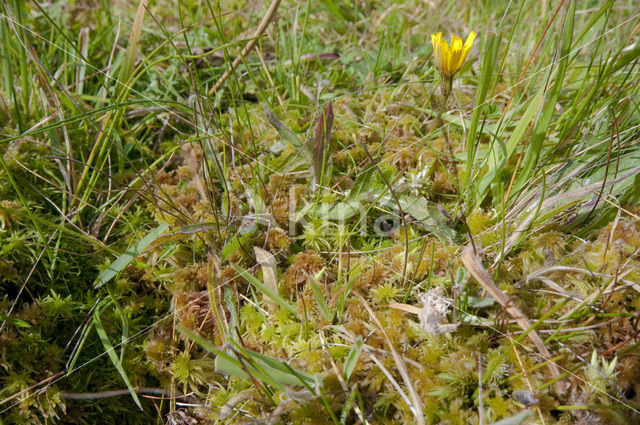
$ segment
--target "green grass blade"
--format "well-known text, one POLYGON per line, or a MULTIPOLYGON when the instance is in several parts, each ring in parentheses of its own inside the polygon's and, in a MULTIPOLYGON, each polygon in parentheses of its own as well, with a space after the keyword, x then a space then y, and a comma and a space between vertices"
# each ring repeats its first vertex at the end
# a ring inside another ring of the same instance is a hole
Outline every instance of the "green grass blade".
POLYGON ((318 285, 318 281, 324 272, 324 268, 318 272, 310 281, 315 299, 318 307, 326 320, 330 323, 333 321, 334 313, 331 313, 329 308, 323 295, 318 285))
POLYGON ((493 80, 497 77, 495 72, 499 48, 502 37, 500 34, 489 33, 485 47, 485 51, 483 55, 483 60, 480 80, 475 103, 476 106, 473 111, 469 128, 467 139, 467 186, 468 194, 472 193, 470 185, 472 180, 471 171, 475 162, 476 148, 476 140, 480 118, 490 105, 486 101, 489 89, 493 84, 493 80))
POLYGON ((125 54, 125 59, 121 68, 118 80, 127 83, 132 74, 134 68, 135 60, 138 50, 139 42, 142 30, 144 18, 146 12, 148 0, 140 0, 138 6, 132 30, 125 54))
POLYGON ((107 283, 117 275, 141 253, 167 229, 169 225, 167 223, 163 223, 150 232, 133 247, 129 249, 113 262, 103 271, 98 275, 95 285, 96 289, 107 283))
POLYGON ((291 313, 295 316, 297 316, 297 312, 295 308, 291 304, 269 288, 257 279, 246 270, 240 266, 235 264, 231 263, 231 266, 243 277, 258 290, 270 298, 278 305, 291 313))
POLYGON ((85 329, 83 330, 78 343, 72 352, 71 357, 68 363, 67 369, 68 373, 72 373, 72 372, 79 357, 83 347, 90 333, 93 326, 94 326, 93 321, 92 321, 87 324, 85 329))
POLYGON ((130 392, 137 406, 142 410, 143 410, 141 403, 137 395, 135 390, 128 377, 120 360, 116 354, 115 349, 111 343, 105 330, 101 322, 100 315, 101 308, 96 308, 93 317, 93 324, 98 334, 104 348, 110 360, 119 373, 130 392))
POLYGON ((561 48, 559 54, 558 66, 555 75, 552 88, 547 98, 540 117, 536 124, 524 158, 523 165, 516 182, 514 192, 518 192, 520 188, 524 187, 530 179, 535 166, 540 156, 545 138, 550 128, 551 122, 562 87, 565 74, 568 65, 572 42, 575 13, 575 1, 571 1, 565 19, 561 40, 561 48))
POLYGON ((503 150, 496 148, 500 141, 496 138, 489 153, 488 164, 489 168, 487 172, 478 183, 475 207, 482 202, 488 192, 489 186, 500 183, 501 172, 509 159, 516 151, 517 146, 524 143, 525 137, 525 132, 530 128, 542 101, 545 91, 545 87, 541 86, 536 95, 528 101, 528 106, 524 113, 519 117, 516 126, 513 130, 503 150))
POLYGON ((200 336, 189 330, 178 325, 178 329, 184 334, 201 346, 216 356, 216 370, 223 372, 229 375, 249 379, 247 372, 254 377, 265 383, 281 390, 288 385, 295 385, 314 386, 318 381, 318 377, 305 372, 297 371, 280 361, 271 357, 249 350, 239 347, 237 348, 238 352, 243 357, 242 361, 234 354, 230 354, 200 336))

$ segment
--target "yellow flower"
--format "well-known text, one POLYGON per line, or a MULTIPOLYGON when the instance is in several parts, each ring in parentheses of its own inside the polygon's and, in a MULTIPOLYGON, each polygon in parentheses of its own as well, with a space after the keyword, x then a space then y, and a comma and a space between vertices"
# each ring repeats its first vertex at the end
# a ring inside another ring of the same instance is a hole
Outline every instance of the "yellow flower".
POLYGON ((467 55, 473 44, 476 35, 475 31, 471 31, 463 45, 461 38, 455 35, 452 36, 451 45, 442 40, 442 33, 432 34, 431 36, 435 59, 436 67, 443 77, 450 80, 463 65, 467 55))

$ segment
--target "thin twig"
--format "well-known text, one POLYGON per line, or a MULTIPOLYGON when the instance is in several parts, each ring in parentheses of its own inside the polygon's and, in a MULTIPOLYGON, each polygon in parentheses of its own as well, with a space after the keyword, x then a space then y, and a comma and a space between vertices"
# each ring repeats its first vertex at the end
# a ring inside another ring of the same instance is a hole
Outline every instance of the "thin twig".
POLYGON ((1 405, 22 395, 40 386, 45 385, 56 379, 58 377, 67 373, 66 371, 61 371, 56 374, 49 377, 40 382, 35 384, 4 399, 0 401, 0 405, 1 405))
MULTIPOLYGON (((130 395, 131 393, 129 389, 120 389, 118 390, 112 390, 99 392, 79 393, 61 393, 61 398, 72 400, 91 400, 108 398, 126 395, 130 395)), ((140 387, 133 390, 138 394, 143 395, 153 395, 168 398, 184 398, 188 395, 172 395, 172 391, 159 388, 140 387)))
POLYGON ((259 38, 264 32, 273 19, 276 11, 280 3, 280 0, 272 0, 268 10, 260 24, 254 33, 252 38, 241 52, 239 56, 232 62, 230 69, 227 69, 224 73, 210 90, 208 94, 210 96, 217 92, 217 91, 228 78, 231 72, 235 70, 256 44, 259 38))

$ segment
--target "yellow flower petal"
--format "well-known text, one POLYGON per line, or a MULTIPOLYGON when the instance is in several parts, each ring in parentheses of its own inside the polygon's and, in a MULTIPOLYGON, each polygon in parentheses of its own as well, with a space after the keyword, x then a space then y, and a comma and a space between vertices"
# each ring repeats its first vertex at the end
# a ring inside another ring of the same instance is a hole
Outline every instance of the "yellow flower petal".
POLYGON ((471 48, 475 39, 477 35, 474 31, 471 31, 466 40, 464 44, 464 49, 467 51, 471 48))
POLYGON ((448 44, 445 40, 440 43, 441 57, 441 72, 446 75, 450 74, 449 73, 449 67, 448 69, 451 52, 448 44))
POLYGON ((451 76, 457 72, 461 65, 462 53, 463 44, 461 38, 457 36, 453 35, 451 45, 451 55, 449 59, 449 64, 448 68, 451 76))
POLYGON ((440 46, 442 37, 442 33, 440 31, 439 33, 431 35, 432 43, 434 52, 434 56, 436 64, 436 68, 442 73, 442 52, 440 46))
POLYGON ((461 38, 453 34, 451 44, 452 49, 457 50, 461 50, 463 45, 462 40, 461 38))
POLYGON ((441 42, 442 38, 442 34, 443 33, 439 32, 435 34, 431 34, 432 44, 434 48, 435 49, 437 45, 441 42))
POLYGON ((473 43, 477 35, 474 31, 471 31, 466 40, 463 48, 458 69, 463 65, 466 59, 467 55, 469 51, 473 45, 473 43))

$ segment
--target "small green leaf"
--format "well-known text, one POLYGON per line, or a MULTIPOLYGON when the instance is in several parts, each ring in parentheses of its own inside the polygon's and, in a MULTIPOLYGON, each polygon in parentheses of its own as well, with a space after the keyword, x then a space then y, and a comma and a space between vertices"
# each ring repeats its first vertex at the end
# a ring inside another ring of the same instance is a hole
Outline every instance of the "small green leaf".
MULTIPOLYGON (((412 216, 422 226, 430 231, 443 242, 448 243, 453 243, 456 239, 456 234, 454 230, 447 226, 447 218, 440 210, 437 205, 421 197, 413 197, 399 194, 398 199, 404 213, 412 216)), ((384 195, 379 202, 384 206, 393 210, 399 215, 398 207, 394 199, 388 195, 384 195)))
POLYGON ((5 315, 4 314, 0 314, 0 320, 4 322, 6 321, 7 322, 14 325, 14 326, 22 328, 30 328, 31 326, 29 323, 23 320, 5 315))
POLYGON ((304 145, 296 133, 295 133, 290 129, 276 116, 274 112, 269 109, 265 104, 263 107, 267 120, 276 130, 281 137, 296 147, 300 148, 304 145))
POLYGON ((343 221, 348 219, 359 211, 360 202, 356 201, 350 201, 346 202, 339 202, 335 204, 323 204, 319 205, 315 213, 316 217, 326 220, 330 220, 343 221))
POLYGON ((354 198, 367 190, 371 185, 371 181, 373 177, 376 170, 374 166, 368 165, 366 169, 358 175, 352 188, 350 192, 350 197, 354 198))
POLYGON ((486 320, 483 319, 479 317, 468 313, 463 311, 461 311, 457 313, 457 319, 459 322, 468 324, 473 325, 482 325, 486 324, 486 320))
POLYGON ((468 298, 468 307, 471 308, 484 308, 489 307, 495 304, 495 299, 488 297, 483 298, 470 296, 468 298))
POLYGON ((352 347, 345 361, 343 369, 343 373, 347 382, 354 370, 363 348, 363 340, 359 336, 355 343, 352 347))

